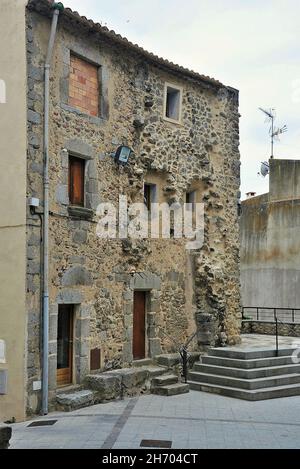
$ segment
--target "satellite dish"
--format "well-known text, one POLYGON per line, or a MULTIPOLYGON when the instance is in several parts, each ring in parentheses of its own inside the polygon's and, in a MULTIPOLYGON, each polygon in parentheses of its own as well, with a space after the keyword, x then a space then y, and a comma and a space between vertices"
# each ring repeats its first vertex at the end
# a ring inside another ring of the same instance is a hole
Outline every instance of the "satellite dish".
POLYGON ((262 162, 261 167, 261 174, 264 178, 265 177, 269 174, 270 169, 269 167, 269 163, 267 162, 262 162))

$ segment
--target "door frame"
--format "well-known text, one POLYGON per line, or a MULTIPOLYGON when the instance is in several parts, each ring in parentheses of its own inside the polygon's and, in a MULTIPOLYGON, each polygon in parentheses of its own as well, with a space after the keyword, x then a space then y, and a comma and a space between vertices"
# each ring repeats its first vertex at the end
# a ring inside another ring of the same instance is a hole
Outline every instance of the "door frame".
POLYGON ((58 388, 65 387, 69 386, 73 384, 74 376, 74 336, 75 314, 75 305, 71 304, 60 304, 58 310, 58 316, 60 312, 60 308, 69 308, 70 312, 69 331, 70 336, 69 349, 69 360, 70 366, 69 368, 61 369, 56 368, 56 374, 57 386, 58 388))
MULTIPOLYGON (((148 358, 149 354, 149 349, 148 332, 148 328, 147 313, 149 305, 149 301, 150 295, 149 296, 150 290, 143 290, 135 289, 133 292, 133 324, 132 345, 132 353, 133 353, 134 345, 134 299, 135 293, 144 293, 145 299, 145 355, 144 359, 148 358)), ((133 356, 133 361, 137 361, 140 359, 135 359, 133 354, 133 356)))

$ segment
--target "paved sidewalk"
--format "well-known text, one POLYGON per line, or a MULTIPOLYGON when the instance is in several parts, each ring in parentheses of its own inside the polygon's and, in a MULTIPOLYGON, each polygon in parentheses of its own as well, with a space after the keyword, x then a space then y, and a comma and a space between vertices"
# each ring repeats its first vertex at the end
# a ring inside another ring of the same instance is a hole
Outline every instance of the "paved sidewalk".
POLYGON ((250 402, 204 393, 192 391, 188 394, 169 398, 152 395, 103 404, 70 413, 54 413, 40 420, 58 419, 54 426, 28 428, 29 422, 13 425, 13 436, 10 447, 15 449, 28 448, 98 449, 105 448, 124 449, 139 448, 142 439, 168 440, 172 442, 172 448, 186 449, 219 448, 300 448, 300 396, 266 401, 250 402))

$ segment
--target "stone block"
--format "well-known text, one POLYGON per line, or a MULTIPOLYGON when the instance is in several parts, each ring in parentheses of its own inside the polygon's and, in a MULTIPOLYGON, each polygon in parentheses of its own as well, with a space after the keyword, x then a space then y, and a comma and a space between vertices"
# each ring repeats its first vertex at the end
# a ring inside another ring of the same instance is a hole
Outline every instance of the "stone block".
POLYGON ((90 389, 97 392, 97 398, 101 401, 111 400, 121 397, 121 391, 122 375, 115 372, 108 372, 103 374, 93 375, 88 375, 85 379, 85 385, 90 389))
POLYGON ((71 153, 87 159, 92 159, 94 154, 94 152, 93 147, 89 144, 80 139, 74 138, 69 140, 65 143, 65 148, 71 153))
POLYGON ((90 319, 78 319, 76 322, 76 337, 82 339, 86 339, 89 337, 90 331, 90 319))
POLYGON ((161 343, 159 339, 149 339, 149 351, 150 357, 155 357, 160 354, 161 354, 161 343))
POLYGON ((56 188, 56 202, 59 204, 66 205, 70 204, 69 203, 68 186, 59 184, 56 188))
POLYGON ((93 284, 92 278, 90 273, 87 269, 82 266, 76 266, 72 267, 64 273, 62 280, 62 285, 66 287, 81 285, 85 286, 89 286, 93 284))
POLYGON ((11 427, 5 426, 1 424, 0 425, 0 449, 8 449, 10 445, 9 444, 12 435, 12 431, 11 427))
POLYGON ((28 110, 27 117, 28 121, 33 124, 38 125, 40 125, 42 121, 41 116, 41 114, 31 110, 28 110))
POLYGON ((92 305, 81 305, 79 309, 79 318, 82 319, 90 319, 93 315, 95 311, 94 306, 92 305))
POLYGON ((123 294, 123 299, 126 301, 133 301, 134 296, 134 292, 131 290, 129 291, 125 291, 123 294))
POLYGON ((156 312, 147 312, 147 322, 150 327, 153 326, 155 326, 157 322, 157 316, 158 316, 156 312))
POLYGON ((56 314, 50 314, 49 317, 49 340, 52 341, 56 341, 57 339, 57 335, 58 319, 58 315, 56 314))
MULTIPOLYGON (((53 341, 49 341, 49 354, 52 355, 57 355, 57 340, 53 341)), ((32 359, 34 360, 34 354, 28 354, 28 361, 30 357, 30 355, 33 355, 32 359)), ((34 364, 34 361, 33 362, 34 364)))
POLYGON ((149 339, 156 339, 157 337, 157 328, 154 326, 149 326, 148 329, 148 335, 149 339))
POLYGON ((57 386, 57 356, 55 355, 53 355, 49 357, 49 390, 53 390, 52 391, 56 390, 57 386))
POLYGON ((123 353, 122 355, 124 364, 125 363, 132 363, 133 359, 133 355, 132 344, 130 341, 129 343, 125 343, 123 346, 123 353))
POLYGON ((37 134, 33 132, 29 132, 28 135, 28 144, 32 146, 33 146, 34 149, 39 149, 41 145, 41 143, 40 136, 37 134))
POLYGON ((127 392, 143 385, 149 376, 149 374, 148 370, 143 368, 135 367, 136 368, 126 369, 122 370, 122 383, 125 388, 127 392))
POLYGON ((161 289, 161 279, 157 275, 147 272, 143 272, 143 274, 142 275, 138 275, 133 278, 132 279, 130 283, 130 287, 134 290, 159 290, 161 289))
POLYGON ((41 267, 39 262, 36 262, 32 260, 29 260, 27 264, 27 273, 33 275, 40 274, 40 271, 41 267))
POLYGON ((70 257, 70 263, 74 264, 78 264, 82 265, 85 264, 86 260, 86 258, 82 256, 79 256, 75 255, 70 257))
POLYGON ((63 289, 57 296, 57 300, 58 304, 81 304, 83 300, 83 296, 81 292, 77 289, 63 289))
POLYGON ((161 305, 160 301, 158 300, 151 300, 151 310, 154 312, 159 312, 161 305))
POLYGON ((93 405, 94 401, 94 392, 87 390, 82 390, 74 393, 68 394, 58 394, 56 399, 58 406, 67 412, 93 405))
POLYGON ((79 360, 79 372, 78 381, 76 382, 82 383, 86 377, 90 372, 90 362, 89 357, 80 357, 79 360))
POLYGON ((86 231, 80 230, 76 230, 73 235, 73 241, 77 244, 86 244, 87 240, 87 236, 88 236, 86 231))

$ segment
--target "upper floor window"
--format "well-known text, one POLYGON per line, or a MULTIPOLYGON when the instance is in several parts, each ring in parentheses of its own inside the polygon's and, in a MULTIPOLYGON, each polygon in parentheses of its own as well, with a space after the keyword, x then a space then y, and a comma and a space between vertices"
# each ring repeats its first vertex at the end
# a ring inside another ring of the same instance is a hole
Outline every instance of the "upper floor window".
POLYGON ((69 196, 70 204, 74 206, 84 207, 85 203, 85 160, 76 157, 70 156, 69 159, 69 196))
POLYGON ((70 63, 69 101, 69 105, 88 115, 95 116, 99 116, 100 101, 99 96, 100 87, 99 82, 99 67, 88 62, 76 56, 71 54, 70 63))
POLYGON ((189 204, 187 208, 188 210, 191 209, 194 211, 196 202, 196 195, 197 195, 196 191, 193 191, 186 193, 186 204, 189 204))
POLYGON ((156 184, 150 184, 145 183, 144 186, 144 202, 149 212, 151 212, 151 204, 156 202, 157 188, 156 184))
POLYGON ((165 99, 164 114, 164 118, 173 122, 179 123, 181 121, 182 101, 182 88, 166 83, 165 88, 165 99))

